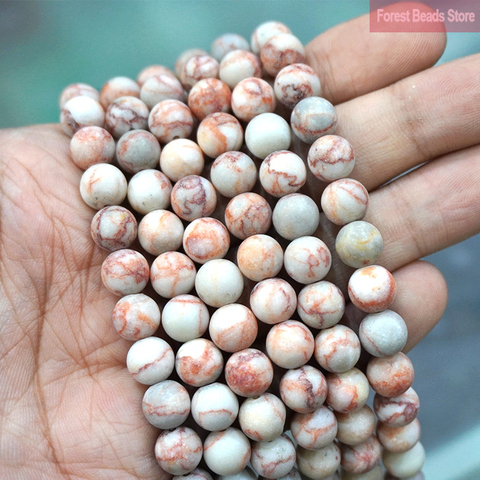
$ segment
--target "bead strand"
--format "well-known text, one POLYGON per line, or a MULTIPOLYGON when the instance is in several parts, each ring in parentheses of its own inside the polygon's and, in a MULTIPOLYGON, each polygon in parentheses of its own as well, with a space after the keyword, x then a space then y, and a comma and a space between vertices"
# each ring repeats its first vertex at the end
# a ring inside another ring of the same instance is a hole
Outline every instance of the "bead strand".
POLYGON ((133 343, 126 357, 127 368, 137 382, 149 386, 141 403, 146 420, 162 431, 154 448, 157 461, 166 472, 193 480, 213 480, 211 473, 198 467, 202 458, 213 475, 227 476, 300 479, 300 473, 312 479, 382 479, 381 456, 389 478, 420 478, 425 453, 420 442, 419 399, 412 387, 414 367, 402 351, 409 333, 402 317, 389 309, 397 290, 392 273, 376 263, 384 245, 379 229, 364 220, 369 204, 368 192, 361 183, 348 177, 356 164, 352 145, 335 133, 337 122, 335 107, 321 96, 320 78, 304 61, 304 45, 280 22, 266 22, 255 29, 250 44, 237 34, 225 34, 213 41, 210 54, 197 48, 180 54, 174 71, 157 64, 140 71, 136 82, 128 77, 114 77, 99 91, 86 84, 70 84, 60 95, 62 128, 71 138, 71 158, 82 171, 80 193, 86 204, 97 211, 90 227, 95 244, 109 253, 100 270, 105 287, 120 298, 112 314, 113 326, 121 337, 133 343), (322 211, 330 222, 341 227, 334 248, 341 262, 356 269, 348 281, 348 295, 354 306, 366 314, 357 332, 339 323, 345 312, 345 297, 337 286, 325 279, 332 265, 332 252, 317 235, 321 212, 315 202, 301 191, 307 179, 307 167, 314 177, 327 184, 321 198, 322 211), (300 141, 310 145, 305 159, 291 151, 291 128, 300 141), (371 356, 364 374, 357 366, 362 349, 371 356), (222 218, 218 208, 223 198, 231 199, 222 218), (370 387, 376 392, 372 409, 366 404, 370 387), (161 324, 167 340, 153 336, 161 324), (190 415, 197 426, 195 430, 183 424, 190 415), (154 292, 149 296, 143 293, 149 279, 154 292), (293 283, 278 277, 283 269, 293 283), (249 296, 248 306, 238 303, 249 296), (253 191, 261 187, 264 197, 253 191), (290 125, 284 118, 290 110, 290 125), (131 248, 144 249, 145 256, 131 248))

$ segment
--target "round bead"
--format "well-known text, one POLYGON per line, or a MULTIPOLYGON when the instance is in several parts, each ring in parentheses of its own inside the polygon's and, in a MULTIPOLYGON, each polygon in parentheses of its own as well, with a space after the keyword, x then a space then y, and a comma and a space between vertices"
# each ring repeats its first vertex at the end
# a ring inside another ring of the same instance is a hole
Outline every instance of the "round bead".
POLYGON ((118 205, 123 202, 127 194, 127 182, 123 173, 115 166, 108 164, 97 164, 88 168, 83 174, 80 181, 80 193, 85 203, 92 208, 99 210, 109 205, 118 205))
POLYGON ((275 230, 284 238, 288 240, 293 240, 305 236, 313 235, 318 228, 320 217, 319 209, 315 202, 308 196, 294 193, 283 197, 278 201, 273 211, 272 219, 275 230))
POLYGON ((335 438, 337 431, 337 421, 332 411, 324 406, 322 406, 310 413, 295 413, 292 418, 291 423, 291 432, 293 437, 299 445, 310 450, 316 450, 323 448, 332 443, 335 438))
POLYGON ((111 133, 114 138, 119 138, 130 130, 139 129, 146 129, 148 124, 149 108, 139 99, 132 96, 125 96, 116 99, 109 105, 105 113, 105 128, 111 133))
POLYGON ((72 138, 70 144, 70 150, 71 156, 75 164, 84 171, 93 165, 103 163, 112 163, 115 153, 115 141, 109 132, 102 128, 97 126, 87 126, 77 131, 72 138))
POLYGON ((273 113, 263 113, 253 118, 246 127, 245 134, 245 143, 252 154, 261 159, 263 159, 273 152, 279 150, 285 150, 289 148, 291 141, 290 125, 280 116, 273 113))
POLYGON ((285 251, 284 264, 288 275, 296 281, 303 284, 309 284, 323 279, 330 270, 332 261, 330 251, 324 242, 317 237, 305 236, 293 240, 288 246, 285 251))
POLYGON ((340 289, 335 285, 327 281, 321 281, 304 287, 300 292, 298 298, 298 306, 297 311, 302 321, 312 328, 322 329, 331 327, 339 322, 343 315, 345 310, 345 299, 340 289))
MULTIPOLYGON (((350 473, 343 470, 342 473, 342 480, 387 480, 387 477, 384 478, 384 474, 381 466, 378 463, 373 469, 367 472, 363 473, 350 473)), ((407 480, 413 480, 412 478, 407 480)))
POLYGON ((222 58, 219 69, 219 78, 228 85, 232 89, 236 87, 238 83, 247 78, 255 77, 260 78, 262 77, 262 67, 261 62, 258 56, 244 49, 238 49, 228 53, 222 58))
POLYGON ((267 41, 266 41, 261 49, 260 55, 263 66, 270 75, 275 77, 283 68, 289 65, 297 63, 304 63, 305 59, 305 51, 300 39, 289 33, 281 33, 272 37, 267 41))
POLYGON ((340 464, 341 455, 339 447, 334 442, 318 450, 309 450, 305 449, 300 446, 296 448, 297 458, 297 464, 300 472, 310 478, 314 478, 328 480, 338 480, 338 478, 335 474, 340 464))
POLYGON ((225 222, 228 229, 234 236, 243 240, 253 235, 266 233, 270 228, 272 220, 272 210, 266 199, 256 193, 249 192, 236 195, 228 204, 225 211, 225 222))
POLYGON ((327 393, 327 384, 324 375, 317 369, 309 365, 305 365, 297 369, 287 371, 283 376, 280 382, 280 394, 283 401, 286 405, 294 411, 300 413, 310 413, 322 406, 325 401, 327 393))
POLYGON ((276 100, 273 88, 263 79, 254 77, 250 77, 242 80, 236 85, 232 93, 231 104, 232 102, 232 109, 236 117, 241 120, 247 122, 251 121, 255 117, 264 113, 270 113, 275 111, 276 104, 276 100))
POLYGON ((209 340, 202 338, 196 338, 185 343, 180 347, 177 353, 175 363, 176 372, 184 383, 197 387, 203 386, 216 381, 223 369, 223 358, 219 349, 209 340))
POLYGON ((222 351, 233 353, 248 348, 254 341, 258 332, 258 326, 257 321, 252 311, 243 305, 239 304, 230 304, 217 309, 213 314, 210 320, 209 327, 209 333, 212 340, 222 351))
POLYGON ((165 431, 161 433, 156 442, 155 447, 155 452, 156 458, 160 466, 164 471, 173 475, 184 475, 194 470, 198 465, 202 458, 203 449, 201 439, 195 431, 187 427, 181 427, 171 431, 165 431))
POLYGON ((138 382, 147 385, 152 385, 167 379, 173 371, 175 358, 173 351, 169 344, 162 339, 155 337, 149 337, 136 341, 130 348, 127 355, 126 364, 128 370, 138 382))
POLYGON ((410 387, 406 392, 396 397, 389 398, 376 394, 374 398, 374 410, 380 422, 390 427, 402 427, 412 422, 417 417, 420 406, 419 398, 414 389, 410 387))
POLYGON ((236 396, 229 387, 221 383, 212 383, 212 384, 201 387, 194 394, 191 407, 192 415, 196 423, 202 428, 209 431, 217 431, 224 430, 230 426, 236 419, 239 411, 239 404, 236 396))
POLYGON ((188 106, 197 119, 202 120, 209 115, 213 113, 220 112, 226 113, 230 111, 231 103, 231 91, 227 84, 222 81, 215 78, 202 79, 192 87, 188 97, 188 106))
POLYGON ((161 65, 154 64, 146 67, 139 72, 136 79, 137 84, 142 87, 146 81, 150 78, 154 76, 164 75, 165 74, 170 76, 175 77, 175 75, 172 70, 165 66, 161 65))
POLYGON ((367 378, 358 368, 353 368, 345 373, 328 373, 327 378, 328 391, 326 401, 330 407, 337 412, 344 413, 349 413, 360 409, 366 404, 369 393, 369 386, 367 378))
POLYGON ((412 385, 414 378, 414 371, 413 366, 409 358, 404 354, 400 352, 392 356, 380 358, 373 358, 368 362, 366 373, 371 386, 379 395, 386 397, 397 397, 407 391, 412 385))
POLYGON ((161 316, 159 308, 156 302, 151 298, 143 294, 132 294, 122 297, 116 304, 113 311, 112 319, 114 328, 121 337, 127 340, 134 341, 146 338, 154 334, 159 327, 161 316))
POLYGON ((250 443, 247 438, 240 430, 231 427, 221 432, 213 432, 209 434, 204 443, 204 459, 209 469, 219 475, 233 475, 242 471, 247 465, 250 460, 251 454, 251 450, 250 443))
POLYGON ((178 295, 190 293, 195 283, 196 274, 196 270, 195 266, 190 258, 183 254, 178 252, 167 252, 158 256, 151 265, 151 283, 156 292, 163 297, 168 298, 172 298, 178 295))
POLYGON ((267 353, 271 360, 278 366, 289 369, 301 367, 306 364, 313 354, 314 350, 314 337, 308 328, 303 323, 293 320, 289 320, 275 325, 270 330, 266 339, 266 347, 267 353))
POLYGON ((241 405, 239 413, 239 419, 240 427, 247 437, 257 442, 269 442, 274 440, 280 436, 284 430, 286 415, 286 410, 285 406, 279 398, 270 393, 266 393, 254 398, 247 398, 241 405))
POLYGON ((266 192, 275 197, 282 197, 288 194, 297 192, 306 182, 307 174, 306 168, 302 159, 294 153, 287 150, 280 150, 272 153, 265 158, 260 166, 259 177, 262 186, 266 192))
POLYGON ((183 101, 184 97, 184 92, 182 84, 172 74, 166 73, 163 74, 153 75, 147 79, 141 88, 140 95, 140 99, 151 109, 158 103, 165 100, 174 100, 183 101))
POLYGON ((61 109, 60 122, 63 130, 67 135, 71 137, 79 130, 84 127, 93 126, 103 127, 105 122, 105 114, 103 109, 97 101, 87 96, 77 96, 70 99, 61 109))
POLYGON ((91 98, 99 102, 99 92, 93 87, 87 84, 83 83, 75 83, 67 86, 61 93, 59 99, 59 106, 61 110, 67 102, 71 99, 78 96, 86 96, 91 98))
POLYGON ((179 79, 184 66, 189 59, 195 56, 199 56, 208 55, 208 53, 201 49, 195 48, 186 50, 180 54, 175 63, 174 68, 175 74, 179 79))
POLYGON ((172 185, 169 179, 160 171, 152 169, 147 169, 136 173, 130 180, 128 184, 128 200, 133 209, 139 213, 145 215, 155 210, 164 209, 168 208, 170 204, 170 197, 172 190, 172 185))
POLYGON ((217 190, 223 195, 229 198, 234 197, 239 194, 251 191, 255 185, 257 178, 257 169, 252 159, 247 155, 242 152, 235 151, 226 152, 217 158, 212 165, 210 172, 211 181, 217 190))
POLYGON ((201 267, 198 272, 195 281, 195 287, 198 295, 207 305, 218 308, 228 304, 236 302, 242 294, 244 285, 243 277, 240 271, 236 265, 228 260, 222 259, 216 259, 208 262, 201 267))
POLYGON ((396 284, 392 274, 382 266, 373 265, 358 269, 352 275, 348 283, 348 292, 350 299, 355 306, 366 313, 376 313, 385 310, 390 306, 394 299, 396 291, 396 284))
POLYGON ((142 170, 149 169, 153 169, 158 166, 161 149, 157 139, 151 133, 144 130, 133 130, 124 134, 119 140, 117 144, 116 151, 117 159, 120 166, 128 173, 136 173, 142 170))
POLYGON ((203 264, 210 260, 224 257, 228 252, 230 245, 230 238, 226 227, 216 219, 208 217, 203 217, 193 221, 186 227, 183 239, 183 247, 187 255, 195 262, 203 264))
POLYGON ((131 211, 119 206, 110 206, 104 208, 96 213, 92 220, 91 227, 91 234, 95 244, 104 249, 109 251, 113 251, 130 247, 135 240, 137 235, 137 222, 131 211))
POLYGON ((373 225, 364 221, 355 221, 343 227, 337 235, 335 246, 338 255, 342 262, 351 267, 358 268, 366 266, 375 263, 383 249, 383 239, 378 229, 373 225))
POLYGON ((182 244, 184 229, 183 224, 179 218, 174 214, 166 210, 155 210, 143 216, 138 228, 138 236, 141 246, 149 253, 157 256, 165 252, 177 250, 182 244))
POLYGON ((190 90, 195 84, 203 79, 212 78, 218 78, 219 70, 219 64, 217 60, 208 55, 198 55, 190 58, 184 65, 180 76, 180 80, 186 90, 190 90))
POLYGON ((348 445, 357 445, 363 443, 371 437, 375 430, 376 423, 374 415, 371 409, 366 404, 360 409, 350 413, 342 413, 336 412, 335 415, 337 419, 338 428, 337 433, 337 440, 348 445))
POLYGON ((103 86, 100 92, 100 97, 99 101, 103 108, 106 110, 110 104, 120 97, 129 96, 139 98, 140 90, 140 86, 133 80, 127 77, 115 77, 107 81, 103 86))
POLYGON ((353 473, 365 473, 373 469, 378 462, 380 461, 382 453, 382 446, 375 436, 371 436, 369 439, 362 443, 354 446, 342 444, 340 445, 341 455, 342 455, 341 464, 342 468, 348 472, 353 473))
POLYGON ((150 130, 160 142, 167 143, 177 138, 188 138, 192 132, 193 128, 193 117, 191 112, 185 104, 177 100, 165 100, 155 105, 150 112, 148 120, 148 126, 150 130))
POLYGON ((213 58, 220 62, 228 53, 238 50, 249 50, 250 46, 247 40, 243 37, 237 34, 233 33, 227 33, 218 37, 212 42, 210 52, 213 58))
POLYGON ((171 202, 173 210, 178 216, 184 220, 191 221, 203 217, 210 216, 216 208, 217 200, 215 189, 211 183, 203 177, 196 175, 190 175, 180 179, 173 188, 171 194, 171 202))
POLYGON ((176 139, 168 143, 163 149, 160 156, 160 167, 162 171, 171 181, 176 182, 182 178, 191 175, 200 175, 204 167, 204 160, 203 153, 199 146, 193 141, 186 139, 176 139))
POLYGON ((148 422, 157 428, 164 429, 171 429, 180 426, 186 419, 190 412, 190 398, 186 389, 180 383, 170 380, 165 380, 148 388, 143 397, 142 406, 143 412, 148 422))
POLYGON ((102 281, 105 287, 114 295, 121 296, 139 293, 144 289, 148 281, 149 275, 149 266, 147 261, 144 256, 133 250, 127 249, 123 249, 114 252, 107 256, 102 265, 101 272, 102 281))
POLYGON ((281 478, 288 474, 294 466, 296 459, 296 455, 295 448, 291 440, 286 435, 282 435, 271 441, 267 441, 255 442, 252 447, 251 464, 256 473, 264 477, 276 479, 281 478))
POLYGON ((330 102, 323 98, 319 97, 308 97, 299 102, 292 111, 291 118, 291 125, 294 132, 301 141, 311 144, 321 136, 335 133, 337 125, 337 119, 335 107, 330 102))
POLYGON ((416 419, 407 425, 402 427, 389 427, 384 424, 379 423, 377 427, 377 435, 380 442, 385 449, 391 452, 397 453, 401 453, 411 449, 420 439, 421 431, 420 422, 416 419))
POLYGON ((188 474, 180 476, 174 476, 172 480, 213 480, 213 477, 205 470, 198 468, 196 468, 188 474))
POLYGON ((173 339, 180 342, 186 342, 202 336, 208 328, 210 315, 206 306, 199 298, 192 295, 185 294, 176 296, 167 302, 163 309, 162 316, 162 326, 168 336, 173 339))
POLYGON ((265 235, 253 235, 242 242, 237 251, 237 264, 243 274, 251 280, 259 282, 268 278, 275 277, 280 271, 283 265, 283 251, 279 243, 272 237, 265 235))
POLYGON ((235 150, 239 150, 243 142, 243 130, 238 120, 233 116, 227 113, 217 112, 209 115, 203 119, 198 128, 197 133, 197 140, 200 147, 205 154, 212 158, 216 158, 220 155, 228 151, 235 150))
POLYGON ((256 397, 264 393, 271 385, 273 378, 273 367, 267 356, 259 350, 250 348, 233 353, 225 365, 225 378, 228 385, 232 390, 236 394, 243 397, 256 397))
POLYGON ((359 339, 355 332, 346 326, 338 324, 330 328, 322 330, 315 338, 315 358, 321 367, 330 372, 338 373, 342 373, 346 372, 355 366, 360 357, 361 351, 361 347, 359 339))
POLYGON ((296 63, 285 67, 276 76, 274 85, 274 89, 277 99, 288 108, 293 109, 297 103, 305 98, 313 96, 320 96, 321 92, 321 86, 319 77, 313 69, 307 65, 302 63, 296 63))
POLYGON ((280 22, 276 21, 268 21, 258 26, 254 31, 251 38, 251 46, 253 53, 259 54, 264 44, 272 37, 281 33, 291 33, 289 28, 284 24, 280 22))
POLYGON ((337 135, 324 135, 313 142, 309 150, 307 158, 309 168, 315 177, 325 182, 330 182, 349 176, 355 165, 355 158, 353 149, 350 143, 345 139, 337 135))
POLYGON ((391 474, 401 478, 411 477, 417 474, 423 466, 425 461, 425 452, 422 445, 419 441, 412 449, 402 453, 397 453, 385 451, 383 455, 383 462, 387 471, 391 474))
POLYGON ((321 198, 321 206, 326 216, 332 223, 342 226, 348 223, 363 219, 366 213, 369 200, 369 196, 365 187, 359 181, 344 178, 336 181, 328 185, 324 191, 321 198))
POLYGON ((366 315, 362 321, 359 328, 359 335, 362 345, 368 353, 376 357, 384 357, 393 355, 401 351, 407 342, 408 336, 408 330, 405 322, 401 316, 390 310, 386 310, 379 313, 366 315))
POLYGON ((290 319, 295 311, 297 303, 296 293, 292 286, 284 280, 279 278, 271 278, 259 282, 253 289, 250 296, 250 306, 256 317, 262 322, 273 325, 290 319))

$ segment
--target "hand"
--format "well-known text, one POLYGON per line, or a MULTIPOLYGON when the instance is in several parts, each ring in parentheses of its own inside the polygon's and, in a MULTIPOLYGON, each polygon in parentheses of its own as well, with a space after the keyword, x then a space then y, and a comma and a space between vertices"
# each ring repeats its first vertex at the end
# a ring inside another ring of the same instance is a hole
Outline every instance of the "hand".
MULTIPOLYGON (((2 427, 0 447, 1 478, 159 479, 164 478, 153 456, 153 446, 159 432, 145 421, 140 407, 145 387, 136 383, 125 368, 125 359, 130 343, 118 337, 111 325, 110 316, 116 299, 100 284, 100 265, 107 254, 93 245, 88 233, 93 211, 83 203, 77 190, 81 173, 69 158, 69 140, 57 125, 30 127, 0 132, 1 283, 0 324, 2 390, 0 396, 2 427)), ((368 218, 382 232, 386 246, 379 263, 394 271, 399 293, 393 307, 408 323, 410 335, 407 349, 413 346, 441 319, 448 296, 444 279, 434 267, 417 259, 478 233, 480 225, 480 172, 478 140, 480 128, 478 75, 479 55, 430 70, 443 52, 446 38, 441 34, 369 34, 367 17, 361 17, 324 33, 308 45, 308 62, 321 74, 324 96, 338 106, 339 134, 345 136, 356 149, 357 163, 353 175, 372 191, 368 218), (379 189, 398 175, 427 161, 426 165, 379 189)), ((334 275, 341 281, 347 277, 347 270, 336 264, 334 275)))

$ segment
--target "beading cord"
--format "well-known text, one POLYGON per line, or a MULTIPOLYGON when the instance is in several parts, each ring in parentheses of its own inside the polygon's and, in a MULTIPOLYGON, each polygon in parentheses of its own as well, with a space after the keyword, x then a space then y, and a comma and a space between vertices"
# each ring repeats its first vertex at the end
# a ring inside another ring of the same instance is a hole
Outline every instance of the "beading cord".
POLYGON ((155 445, 156 460, 166 472, 189 479, 213 480, 211 475, 299 479, 301 474, 313 479, 382 479, 381 454, 388 478, 421 478, 424 455, 417 416, 420 401, 413 388, 414 367, 402 351, 409 335, 403 318, 389 308, 397 292, 393 275, 376 262, 383 249, 383 238, 376 227, 364 220, 370 199, 365 186, 348 177, 356 164, 353 148, 347 140, 335 134, 337 123, 335 107, 321 96, 320 77, 305 63, 304 47, 283 23, 269 21, 255 28, 250 43, 238 34, 223 34, 212 43, 211 54, 196 48, 180 54, 173 71, 162 65, 151 65, 140 72, 136 81, 126 77, 111 78, 100 91, 86 84, 70 84, 60 95, 61 125, 71 138, 71 158, 83 171, 79 191, 86 204, 97 211, 90 226, 93 241, 109 253, 101 268, 102 282, 111 293, 120 297, 112 314, 113 326, 121 337, 133 342, 125 362, 134 379, 148 387, 142 402, 144 416, 154 426, 162 430, 155 445), (348 282, 349 301, 366 315, 356 331, 344 325, 345 299, 340 288, 326 279, 335 258, 321 237, 321 214, 316 201, 302 192, 309 175, 319 180, 321 212, 338 229, 334 249, 341 262, 355 269, 348 282), (371 356, 364 373, 359 367, 362 349, 371 356), (366 404, 371 386, 375 393, 372 409, 366 404), (151 296, 142 293, 149 281, 155 293, 151 296), (295 142, 304 146, 296 153, 290 150, 295 142), (223 214, 221 203, 230 198, 223 214))

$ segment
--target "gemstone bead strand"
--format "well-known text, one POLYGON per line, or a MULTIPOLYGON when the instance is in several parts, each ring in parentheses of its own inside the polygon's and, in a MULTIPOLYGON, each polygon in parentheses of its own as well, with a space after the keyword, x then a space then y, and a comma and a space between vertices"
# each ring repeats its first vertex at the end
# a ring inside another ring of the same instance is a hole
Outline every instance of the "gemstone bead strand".
POLYGON ((96 245, 110 252, 100 269, 104 286, 119 297, 112 316, 113 327, 123 339, 133 342, 125 361, 132 378, 148 387, 141 403, 146 420, 160 430, 154 453, 162 470, 183 479, 212 480, 214 474, 224 478, 298 478, 377 480, 382 477, 381 458, 390 477, 407 478, 419 474, 424 460, 418 419, 419 399, 412 387, 414 368, 403 351, 408 335, 406 323, 391 307, 397 289, 393 275, 376 261, 384 248, 380 230, 364 220, 370 200, 365 186, 349 177, 356 162, 353 147, 346 139, 335 134, 337 123, 335 107, 322 96, 320 77, 304 62, 304 47, 284 24, 268 21, 255 29, 250 44, 240 35, 228 33, 213 41, 210 54, 198 48, 184 52, 177 60, 174 72, 161 64, 143 68, 136 80, 118 76, 107 81, 99 92, 87 84, 71 84, 61 93, 61 123, 67 135, 71 136, 71 159, 84 171, 80 184, 82 198, 94 211, 91 232, 96 245), (345 295, 327 278, 336 258, 355 270, 348 281, 348 299, 365 315, 357 332, 341 323, 345 312, 345 295), (303 191, 308 174, 323 182, 322 209, 303 191), (334 249, 322 240, 322 215, 339 228, 334 249), (359 364, 362 349, 371 356, 364 375, 359 364), (367 404, 370 387, 376 392, 372 410, 367 404), (303 154, 292 147, 303 142, 303 154), (203 459, 209 471, 197 467, 203 459), (190 414, 195 424, 184 425, 190 414))

